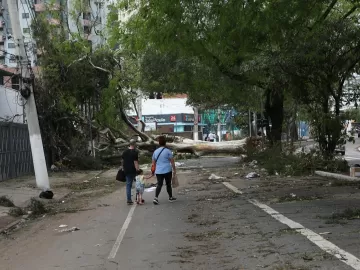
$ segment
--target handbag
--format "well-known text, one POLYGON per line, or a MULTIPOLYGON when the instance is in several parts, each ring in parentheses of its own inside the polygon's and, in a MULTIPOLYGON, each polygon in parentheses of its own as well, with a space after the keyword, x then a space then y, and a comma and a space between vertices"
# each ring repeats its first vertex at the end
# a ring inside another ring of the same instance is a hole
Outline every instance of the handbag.
POLYGON ((156 164, 161 154, 165 148, 165 146, 160 152, 155 161, 156 162, 152 164, 151 168, 151 172, 154 176, 156 168, 156 164))
POLYGON ((179 183, 177 175, 175 175, 172 179, 172 187, 175 188, 179 187, 179 183))
POLYGON ((126 182, 126 176, 124 171, 123 168, 120 168, 117 173, 116 178, 116 180, 122 182, 126 182))

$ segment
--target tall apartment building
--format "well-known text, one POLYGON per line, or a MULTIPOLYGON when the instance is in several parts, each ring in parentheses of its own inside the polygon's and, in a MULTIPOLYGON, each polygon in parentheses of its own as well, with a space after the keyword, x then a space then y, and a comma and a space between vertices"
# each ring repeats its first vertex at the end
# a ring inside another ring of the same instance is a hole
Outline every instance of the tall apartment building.
MULTIPOLYGON (((12 0, 17 2, 19 9, 19 16, 20 24, 29 60, 31 61, 32 66, 37 66, 39 58, 41 58, 41 53, 37 48, 31 32, 31 27, 33 20, 38 13, 45 12, 49 7, 53 11, 57 10, 62 13, 59 15, 67 22, 69 31, 68 36, 69 40, 73 38, 72 33, 78 33, 82 35, 90 41, 93 47, 100 46, 106 42, 106 21, 108 13, 108 5, 113 1, 103 0, 95 0, 83 1, 90 4, 84 8, 85 12, 77 14, 75 19, 72 15, 74 12, 74 5, 76 0, 24 0, 12 0)), ((17 62, 15 56, 15 43, 12 37, 12 29, 9 14, 5 0, 0 0, 0 66, 12 68, 17 66, 17 62)), ((50 24, 60 24, 59 20, 48 18, 50 24)))

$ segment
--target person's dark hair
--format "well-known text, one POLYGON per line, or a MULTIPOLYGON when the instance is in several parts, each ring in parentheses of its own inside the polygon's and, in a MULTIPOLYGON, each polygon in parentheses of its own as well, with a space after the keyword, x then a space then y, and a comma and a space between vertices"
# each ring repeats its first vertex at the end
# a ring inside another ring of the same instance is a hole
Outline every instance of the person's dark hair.
POLYGON ((137 172, 137 175, 141 175, 143 172, 142 168, 141 170, 140 168, 137 172))
POLYGON ((159 145, 161 146, 165 146, 166 144, 166 140, 165 136, 160 136, 158 139, 159 145))

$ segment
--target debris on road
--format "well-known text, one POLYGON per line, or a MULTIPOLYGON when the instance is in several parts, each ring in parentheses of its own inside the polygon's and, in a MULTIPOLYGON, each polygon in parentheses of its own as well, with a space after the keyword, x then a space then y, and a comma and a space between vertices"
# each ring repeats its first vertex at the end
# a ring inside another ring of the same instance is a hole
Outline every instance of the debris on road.
POLYGON ((319 233, 319 235, 324 235, 331 234, 331 232, 321 232, 323 233, 319 233))
POLYGON ((65 228, 69 226, 67 225, 63 224, 58 227, 60 228, 65 228))
POLYGON ((90 181, 87 180, 83 181, 83 183, 90 183, 88 182, 90 181))
POLYGON ((254 167, 254 168, 257 167, 258 162, 256 160, 252 160, 254 161, 250 162, 249 166, 254 167))
POLYGON ((225 179, 225 177, 221 177, 214 174, 211 174, 208 179, 210 180, 214 180, 225 179))
POLYGON ((80 230, 80 229, 76 227, 71 227, 73 228, 65 229, 64 229, 60 231, 61 233, 64 232, 72 232, 80 230))
POLYGON ((252 173, 247 174, 245 178, 248 179, 257 178, 261 176, 259 174, 255 172, 250 172, 252 173))
POLYGON ((182 166, 185 164, 182 162, 175 162, 175 166, 178 167, 182 166))

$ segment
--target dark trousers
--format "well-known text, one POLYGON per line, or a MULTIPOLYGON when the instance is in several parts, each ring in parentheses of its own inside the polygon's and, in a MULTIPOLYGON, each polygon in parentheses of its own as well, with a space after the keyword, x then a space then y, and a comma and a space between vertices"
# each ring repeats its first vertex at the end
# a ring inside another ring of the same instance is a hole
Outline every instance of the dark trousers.
POLYGON ((167 191, 170 199, 172 196, 172 185, 171 187, 172 181, 172 172, 168 172, 170 173, 162 174, 156 174, 157 180, 157 184, 155 197, 158 198, 159 195, 161 191, 164 181, 165 180, 167 191))

